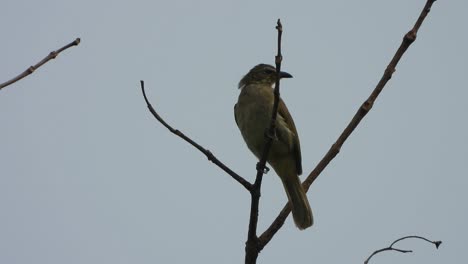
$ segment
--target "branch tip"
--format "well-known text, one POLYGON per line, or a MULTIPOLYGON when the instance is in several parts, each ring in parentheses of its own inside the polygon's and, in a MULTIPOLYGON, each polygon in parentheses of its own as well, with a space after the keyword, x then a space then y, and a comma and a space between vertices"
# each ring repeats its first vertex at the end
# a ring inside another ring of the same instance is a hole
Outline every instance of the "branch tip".
POLYGON ((387 247, 375 251, 363 262, 366 264, 368 263, 373 256, 382 252, 387 251, 395 251, 403 253, 410 253, 414 251, 410 250, 404 250, 392 247, 395 245, 395 244, 401 241, 406 239, 413 238, 421 240, 434 244, 438 250, 438 248, 442 242, 440 241, 432 241, 427 239, 427 238, 421 236, 417 236, 411 235, 413 236, 407 236, 397 239, 393 242, 387 247))
POLYGON ((283 31, 281 22, 279 18, 278 17, 276 29, 280 32, 282 32, 283 31))

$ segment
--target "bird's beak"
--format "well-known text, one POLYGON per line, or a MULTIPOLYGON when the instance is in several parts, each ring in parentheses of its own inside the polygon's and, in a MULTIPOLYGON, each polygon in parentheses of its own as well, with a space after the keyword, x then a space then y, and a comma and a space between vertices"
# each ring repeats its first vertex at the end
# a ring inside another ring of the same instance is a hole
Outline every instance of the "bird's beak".
POLYGON ((280 78, 291 78, 294 77, 290 74, 286 72, 281 71, 280 74, 280 78))

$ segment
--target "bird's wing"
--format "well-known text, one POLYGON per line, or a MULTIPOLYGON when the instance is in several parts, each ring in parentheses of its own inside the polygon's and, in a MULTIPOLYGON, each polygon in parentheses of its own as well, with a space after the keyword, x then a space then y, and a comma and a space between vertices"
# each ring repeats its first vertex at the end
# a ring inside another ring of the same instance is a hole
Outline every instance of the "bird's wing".
POLYGON ((295 134, 296 136, 295 138, 293 135, 293 146, 292 151, 293 151, 296 163, 296 167, 298 175, 302 174, 301 152, 299 138, 293 119, 286 106, 282 99, 280 98, 278 110, 278 115, 279 115, 283 118, 291 132, 295 134))

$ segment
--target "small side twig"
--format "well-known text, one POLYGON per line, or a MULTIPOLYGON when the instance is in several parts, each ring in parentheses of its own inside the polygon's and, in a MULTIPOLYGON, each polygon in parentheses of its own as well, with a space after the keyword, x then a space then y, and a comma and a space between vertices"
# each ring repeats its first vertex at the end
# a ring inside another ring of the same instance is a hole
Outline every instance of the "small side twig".
POLYGON ((205 155, 208 159, 219 167, 227 173, 238 182, 248 190, 250 191, 252 188, 252 184, 239 175, 233 171, 223 163, 208 150, 204 148, 193 140, 180 131, 172 127, 166 122, 160 116, 155 110, 149 101, 146 95, 143 79, 140 82, 143 95, 145 101, 149 110, 155 118, 171 132, 184 140, 193 146, 205 155))
POLYGON ((273 140, 275 134, 277 113, 279 104, 280 94, 280 76, 282 57, 281 51, 282 25, 280 19, 278 19, 276 28, 278 33, 277 44, 277 55, 275 56, 276 72, 276 80, 274 92, 274 100, 271 119, 267 133, 265 136, 265 143, 262 155, 257 165, 257 172, 255 181, 250 192, 251 194, 251 205, 247 240, 245 249, 246 251, 245 264, 251 264, 256 263, 257 258, 260 251, 259 242, 257 235, 258 211, 261 192, 261 186, 263 175, 265 172, 267 159, 273 140))
POLYGON ((411 250, 405 250, 392 247, 398 242, 406 239, 413 238, 419 239, 433 244, 434 244, 437 250, 442 243, 442 241, 432 241, 420 236, 406 236, 401 238, 400 238, 391 243, 390 246, 374 251, 364 262, 364 264, 368 264, 371 258, 375 255, 382 252, 387 251, 395 251, 403 253, 409 253, 414 252, 411 250))
POLYGON ((22 73, 12 79, 1 84, 0 85, 0 90, 5 87, 14 83, 31 74, 37 69, 49 61, 56 58, 61 52, 71 47, 76 46, 80 43, 80 38, 77 38, 72 42, 55 51, 50 52, 46 57, 36 64, 30 67, 22 73))
MULTIPOLYGON (((312 172, 311 172, 303 183, 303 186, 306 192, 315 180, 328 165, 335 156, 339 153, 341 148, 344 143, 361 121, 371 109, 376 99, 392 76, 395 71, 396 66, 405 52, 416 39, 417 33, 419 29, 430 10, 432 5, 437 0, 427 0, 413 28, 408 32, 405 35, 400 46, 385 70, 382 77, 369 97, 360 107, 350 122, 338 138, 312 172)), ((288 203, 283 208, 267 230, 259 237, 259 247, 262 249, 272 238, 282 226, 284 223, 291 210, 288 203)))

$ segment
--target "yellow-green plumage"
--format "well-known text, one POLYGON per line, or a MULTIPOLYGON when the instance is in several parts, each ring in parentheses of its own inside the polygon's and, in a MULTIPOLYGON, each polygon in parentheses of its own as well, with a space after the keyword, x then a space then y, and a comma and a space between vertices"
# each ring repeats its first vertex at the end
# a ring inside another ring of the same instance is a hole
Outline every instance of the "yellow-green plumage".
MULTIPOLYGON (((281 179, 290 203, 295 224, 301 229, 305 229, 313 224, 313 219, 312 214, 308 200, 300 182, 298 175, 302 174, 301 155, 300 144, 298 134, 293 120, 286 106, 280 97, 276 126, 276 138, 273 142, 267 160, 281 179)), ((276 80, 276 71, 274 67, 266 64, 258 64, 238 83, 241 90, 237 103, 234 108, 236 122, 249 149, 259 158, 261 157, 265 143, 265 133, 268 128, 270 123, 274 99, 274 95, 272 87, 276 80)), ((281 77, 286 78, 292 77, 290 74, 281 72, 281 77)))

